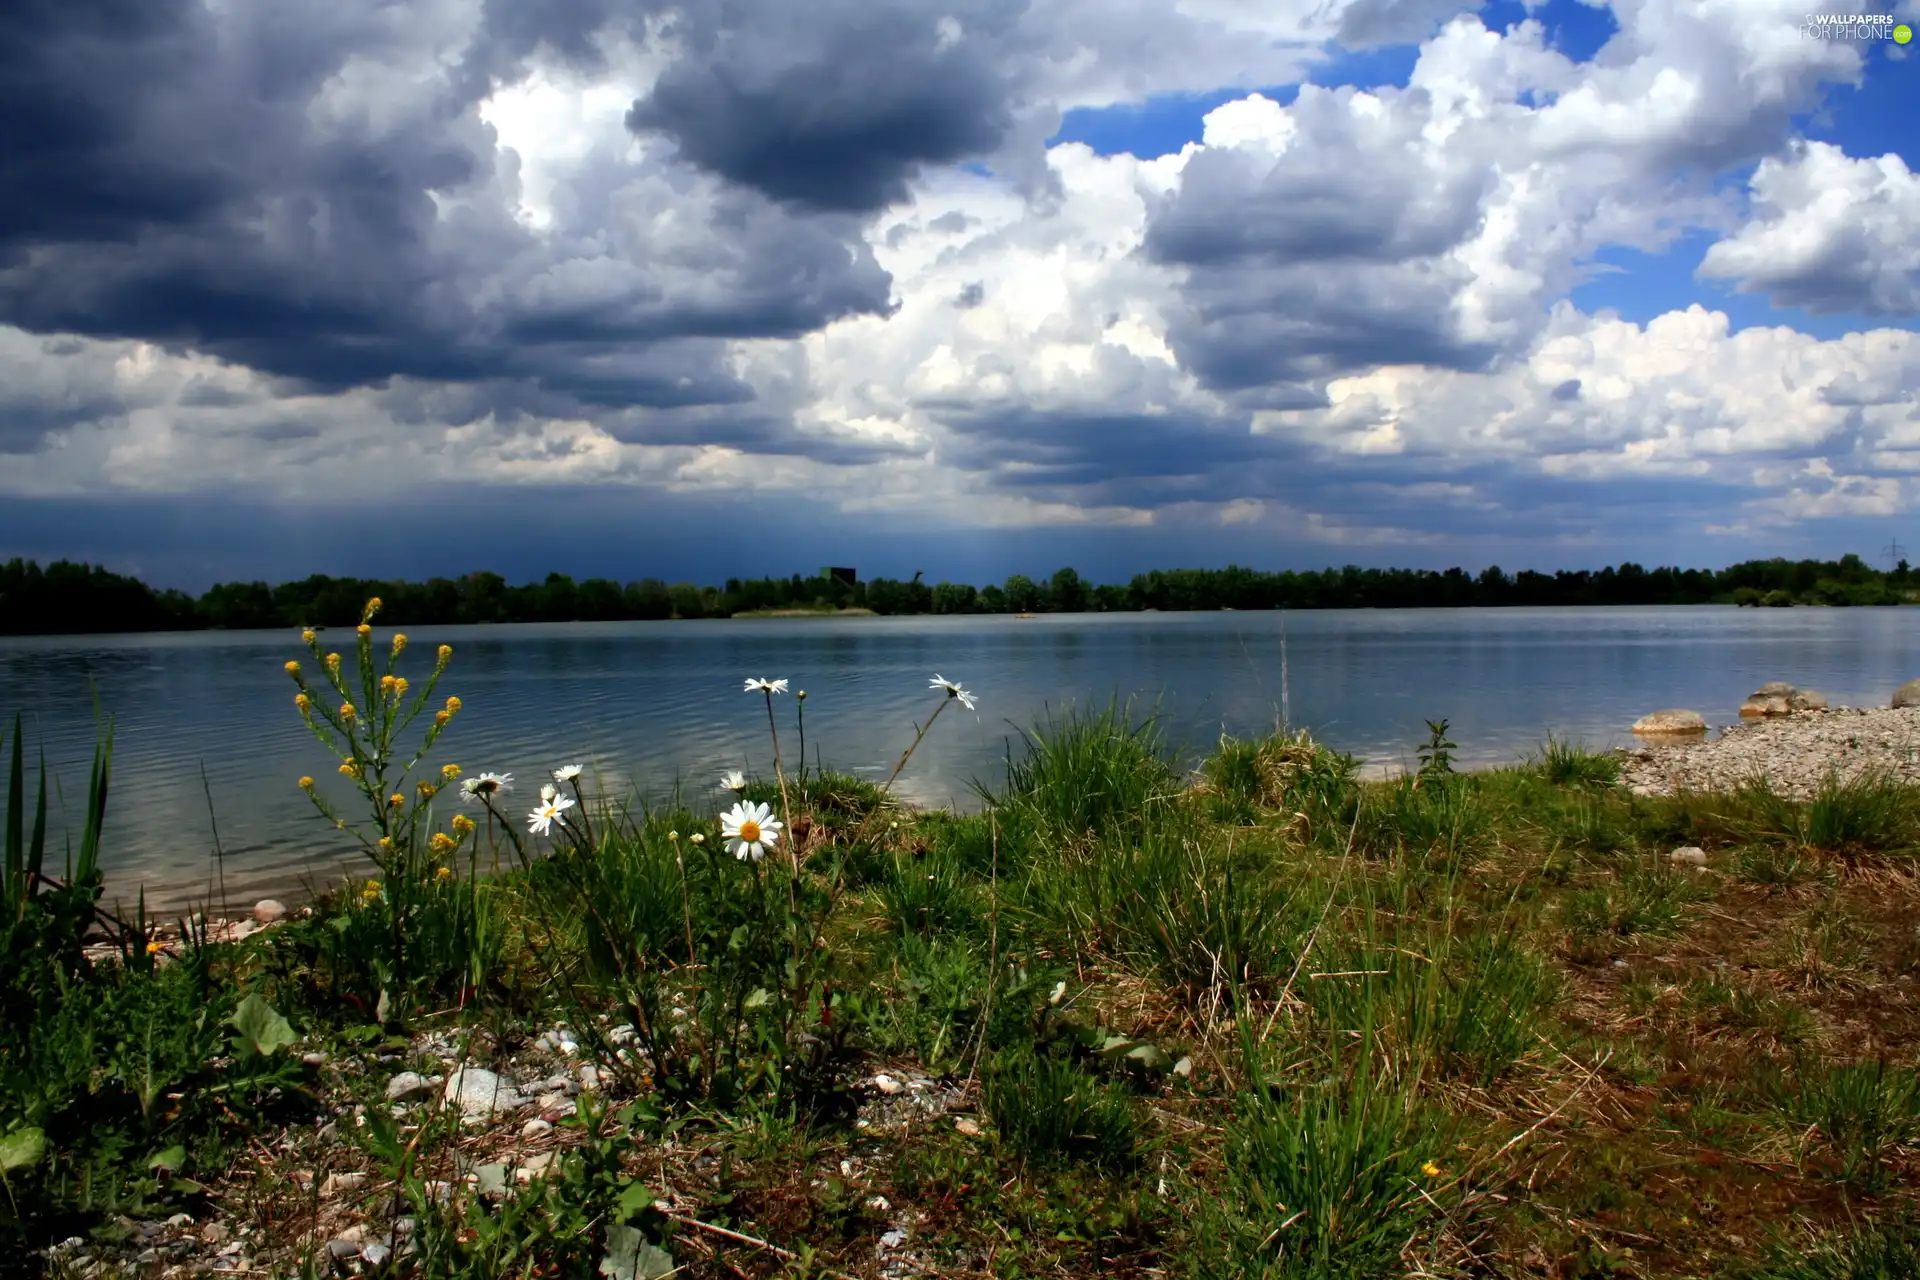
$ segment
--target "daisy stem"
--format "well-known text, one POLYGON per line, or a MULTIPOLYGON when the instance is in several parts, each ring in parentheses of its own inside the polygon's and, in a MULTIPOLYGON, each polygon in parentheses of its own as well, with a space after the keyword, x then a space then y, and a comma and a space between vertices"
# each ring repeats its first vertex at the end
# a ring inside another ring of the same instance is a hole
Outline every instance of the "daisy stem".
POLYGON ((580 812, 580 817, 587 850, 591 851, 594 847, 590 819, 581 788, 577 777, 570 780, 580 812))
POLYGON ((804 701, 796 699, 796 716, 798 728, 799 746, 799 781, 804 790, 806 778, 806 763, 804 721, 804 701))
POLYGON ((904 769, 938 716, 952 699, 951 695, 944 697, 934 712, 923 725, 919 726, 915 737, 883 784, 881 790, 888 793, 893 783, 904 769))
MULTIPOLYGON (((785 825, 793 871, 793 878, 789 883, 790 916, 798 917, 797 896, 797 881, 800 874, 799 850, 792 836, 792 816, 787 784, 782 766, 772 700, 771 689, 765 691, 765 695, 774 755, 774 762, 782 800, 782 819, 785 825)), ((796 938, 796 962, 798 958, 797 942, 796 938)))
POLYGON ((684 917, 688 950, 688 964, 690 968, 696 963, 696 954, 693 929, 691 921, 690 889, 680 843, 677 839, 674 843, 674 851, 681 882, 684 917))

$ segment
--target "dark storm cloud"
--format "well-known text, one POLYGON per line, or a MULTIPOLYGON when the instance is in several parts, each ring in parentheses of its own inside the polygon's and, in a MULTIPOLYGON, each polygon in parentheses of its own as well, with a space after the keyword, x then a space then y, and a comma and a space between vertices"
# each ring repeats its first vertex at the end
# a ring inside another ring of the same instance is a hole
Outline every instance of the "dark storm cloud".
POLYGON ((1420 135, 1426 113, 1418 92, 1393 97, 1379 114, 1351 110, 1352 90, 1328 91, 1308 87, 1290 110, 1297 127, 1292 141, 1277 157, 1257 148, 1210 147, 1188 161, 1180 187, 1150 208, 1144 251, 1156 262, 1184 269, 1180 289, 1187 308, 1170 316, 1169 341, 1184 364, 1215 390, 1252 394, 1291 407, 1315 402, 1326 379, 1384 364, 1423 364, 1464 369, 1482 368, 1494 351, 1459 336, 1454 302, 1473 274, 1442 256, 1477 231, 1493 170, 1474 164, 1436 173, 1420 135))
POLYGON ((1010 129, 1011 64, 998 40, 1023 5, 1003 3, 957 3, 943 32, 940 12, 872 5, 868 0, 840 0, 830 4, 750 3, 726 7, 693 5, 684 37, 697 55, 677 61, 627 115, 627 124, 636 131, 659 131, 674 139, 686 160, 779 200, 839 211, 871 211, 904 198, 909 180, 925 165, 948 163, 993 151, 1010 129))
POLYGON ((1474 12, 1482 6, 1454 0, 1358 0, 1341 14, 1338 36, 1339 43, 1350 48, 1415 43, 1425 39, 1456 14, 1474 12))
MULTIPOLYGON (((566 192, 574 218, 536 236, 511 217, 512 175, 496 169, 493 131, 476 116, 472 77, 423 88, 410 77, 343 82, 368 63, 429 64, 440 10, 412 11, 402 23, 375 0, 307 0, 220 16, 189 0, 25 0, 10 7, 0 44, 0 324, 191 347, 322 392, 404 378, 528 386, 586 411, 637 404, 737 403, 751 393, 723 365, 726 338, 798 336, 845 314, 886 311, 892 283, 861 240, 857 219, 795 215, 747 188, 701 192, 694 176, 605 157, 566 192), (672 202, 708 236, 658 244, 645 234, 647 215, 672 202)), ((482 48, 497 62, 540 44, 586 59, 605 14, 593 4, 496 5, 482 48)), ((16 416, 4 430, 12 441, 37 430, 16 416)))
POLYGON ((1579 400, 1582 392, 1582 383, 1580 379, 1575 378, 1565 380, 1554 387, 1550 394, 1553 400, 1559 402, 1570 402, 1579 400))

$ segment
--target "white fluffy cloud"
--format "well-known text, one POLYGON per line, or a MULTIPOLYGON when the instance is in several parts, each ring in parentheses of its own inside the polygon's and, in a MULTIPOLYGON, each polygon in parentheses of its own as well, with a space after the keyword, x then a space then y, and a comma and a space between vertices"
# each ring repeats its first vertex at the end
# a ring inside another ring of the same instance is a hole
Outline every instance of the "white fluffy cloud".
MULTIPOLYGON (((848 515, 905 510, 948 525, 1203 523, 1237 537, 1279 532, 1331 543, 1419 543, 1502 528, 1533 538, 1600 539, 1656 507, 1680 530, 1734 530, 1906 509, 1920 464, 1920 338, 1894 327, 1824 341, 1783 327, 1731 331, 1725 316, 1697 306, 1640 323, 1582 313, 1565 300, 1606 246, 1661 250, 1691 227, 1719 236, 1700 271, 1785 305, 1909 318, 1920 312, 1920 180, 1899 160, 1797 141, 1792 120, 1863 71, 1858 47, 1802 39, 1797 5, 1766 0, 1616 0, 1621 32, 1602 57, 1581 65, 1548 47, 1537 23, 1493 33, 1446 3, 1131 3, 1009 10, 980 4, 929 17, 919 58, 956 59, 976 40, 1022 56, 968 90, 1005 111, 1005 130, 957 134, 931 154, 876 136, 851 174, 878 203, 836 208, 821 175, 786 168, 752 131, 720 135, 691 108, 768 100, 816 81, 784 64, 779 43, 655 21, 540 42, 488 36, 470 5, 437 7, 437 41, 391 40, 320 81, 304 118, 354 144, 418 131, 466 70, 491 68, 448 136, 480 148, 470 180, 433 188, 430 239, 448 279, 424 279, 409 358, 385 376, 291 385, 250 347, 0 328, 0 491, 20 496, 130 491, 188 494, 218 484, 313 501, 418 483, 591 484, 686 495, 809 494, 848 515), (1288 106, 1251 92, 1208 115, 1203 141, 1156 160, 1037 145, 1064 108, 1298 77, 1326 41, 1405 38, 1426 38, 1406 89, 1303 88, 1288 106), (1756 164, 1745 194, 1713 179, 1756 164), (969 150, 991 156, 991 172, 951 164, 969 150)), ((894 75, 874 116, 891 130, 943 108, 894 75)), ((326 208, 286 205, 276 235, 326 235, 326 208)), ((854 18, 790 56, 854 50, 854 18)), ((854 145, 851 114, 806 146, 854 145)), ((342 340, 367 368, 370 334, 342 340)))

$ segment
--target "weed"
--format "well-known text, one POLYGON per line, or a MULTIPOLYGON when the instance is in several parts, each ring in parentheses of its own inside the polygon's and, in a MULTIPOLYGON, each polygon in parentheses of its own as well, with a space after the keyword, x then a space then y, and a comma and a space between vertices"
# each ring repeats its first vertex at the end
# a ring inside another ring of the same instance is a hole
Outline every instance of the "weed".
POLYGON ((1024 1159, 1040 1161, 1065 1157, 1108 1168, 1124 1168, 1135 1162, 1137 1137, 1131 1102, 1120 1086, 1099 1080, 1067 1059, 1018 1046, 998 1053, 983 1081, 983 1100, 1002 1142, 1024 1159))
POLYGON ((1562 787, 1590 787, 1611 786, 1618 781, 1620 774, 1620 760, 1612 753, 1591 751, 1582 744, 1558 739, 1550 734, 1537 762, 1538 775, 1549 784, 1562 787))
POLYGON ((1883 1059, 1871 1063, 1828 1066, 1809 1064, 1775 1087, 1772 1101, 1779 1116, 1796 1132, 1803 1151, 1825 1156, 1826 1164, 1841 1180, 1869 1191, 1884 1188, 1890 1175, 1887 1159, 1920 1137, 1920 1077, 1913 1069, 1892 1066, 1883 1059))

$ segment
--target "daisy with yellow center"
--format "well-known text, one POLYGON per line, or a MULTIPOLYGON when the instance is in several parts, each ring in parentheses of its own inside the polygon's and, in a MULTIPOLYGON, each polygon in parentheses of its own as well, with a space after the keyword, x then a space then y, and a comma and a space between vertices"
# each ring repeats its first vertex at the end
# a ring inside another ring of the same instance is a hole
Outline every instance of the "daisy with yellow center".
POLYGON ((738 803, 721 817, 722 836, 728 843, 728 850, 739 860, 761 861, 777 841, 783 824, 774 818, 770 807, 763 803, 738 803))

